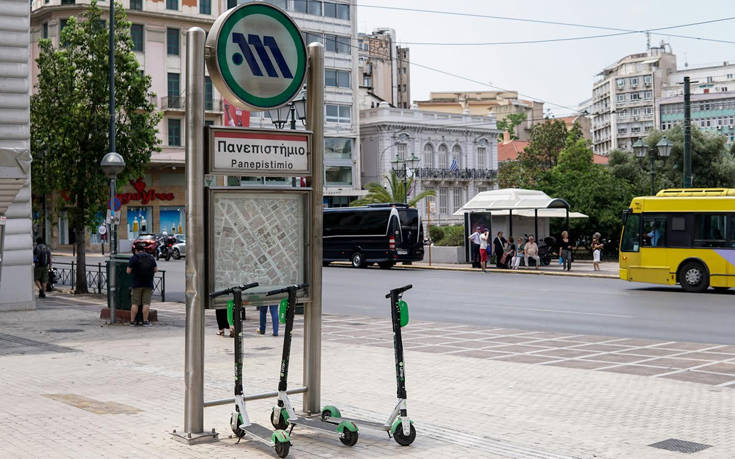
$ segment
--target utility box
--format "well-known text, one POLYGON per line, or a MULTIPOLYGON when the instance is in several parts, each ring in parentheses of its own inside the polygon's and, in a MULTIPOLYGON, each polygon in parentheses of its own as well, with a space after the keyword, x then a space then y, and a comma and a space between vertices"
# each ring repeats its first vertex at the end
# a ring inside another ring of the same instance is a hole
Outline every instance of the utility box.
POLYGON ((111 269, 115 269, 116 301, 115 305, 117 310, 131 310, 131 301, 132 275, 126 273, 127 266, 131 257, 126 254, 117 254, 111 257, 113 259, 106 262, 107 290, 108 306, 110 303, 110 279, 111 269))

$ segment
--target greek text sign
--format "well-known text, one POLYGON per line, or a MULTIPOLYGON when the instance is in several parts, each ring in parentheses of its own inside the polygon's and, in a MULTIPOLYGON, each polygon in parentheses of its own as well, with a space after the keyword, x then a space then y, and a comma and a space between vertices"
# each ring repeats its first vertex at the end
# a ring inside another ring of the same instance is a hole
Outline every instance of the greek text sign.
POLYGON ((300 92, 305 78, 307 56, 305 43, 295 22, 281 9, 265 3, 251 2, 231 9, 217 19, 210 32, 205 47, 205 55, 210 75, 215 86, 226 98, 242 108, 258 111, 285 105, 300 92))
POLYGON ((218 128, 209 128, 209 172, 215 174, 253 176, 301 176, 310 175, 310 132, 290 132, 256 129, 218 128))

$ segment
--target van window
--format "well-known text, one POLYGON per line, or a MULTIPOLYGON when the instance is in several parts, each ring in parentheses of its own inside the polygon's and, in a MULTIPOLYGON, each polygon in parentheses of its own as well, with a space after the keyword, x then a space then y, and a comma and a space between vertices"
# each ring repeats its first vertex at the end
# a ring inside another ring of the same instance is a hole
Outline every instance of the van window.
POLYGON ((409 230, 414 231, 418 231, 419 218, 417 209, 399 209, 398 212, 400 219, 401 226, 404 231, 409 230))
POLYGON ((378 235, 385 235, 388 223, 389 210, 379 210, 371 211, 359 210, 348 211, 324 212, 323 227, 323 236, 330 236, 378 235))
POLYGON ((380 235, 385 235, 388 228, 388 217, 390 213, 389 211, 367 211, 369 212, 364 212, 359 230, 359 234, 380 235))

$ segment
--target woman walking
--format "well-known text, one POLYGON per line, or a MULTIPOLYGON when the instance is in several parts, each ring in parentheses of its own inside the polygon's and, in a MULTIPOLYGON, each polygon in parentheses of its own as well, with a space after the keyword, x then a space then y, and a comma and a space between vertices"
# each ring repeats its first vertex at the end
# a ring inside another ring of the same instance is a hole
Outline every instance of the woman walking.
POLYGON ((569 239, 568 232, 563 230, 562 235, 562 239, 560 242, 560 256, 563 257, 564 262, 563 269, 567 271, 571 271, 571 266, 573 259, 572 260, 574 246, 569 239))
POLYGON ((593 271, 600 271, 600 265, 601 251, 604 247, 604 244, 600 241, 601 236, 599 232, 595 232, 593 236, 592 246, 593 254, 593 271))

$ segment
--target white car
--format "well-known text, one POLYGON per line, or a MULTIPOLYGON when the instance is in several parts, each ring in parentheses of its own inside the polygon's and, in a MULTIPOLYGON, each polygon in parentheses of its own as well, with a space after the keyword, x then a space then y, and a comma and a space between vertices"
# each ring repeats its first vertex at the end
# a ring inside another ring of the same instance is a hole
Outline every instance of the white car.
POLYGON ((174 236, 177 238, 177 243, 173 245, 172 250, 172 257, 177 260, 186 255, 186 242, 184 234, 178 234, 174 236))

